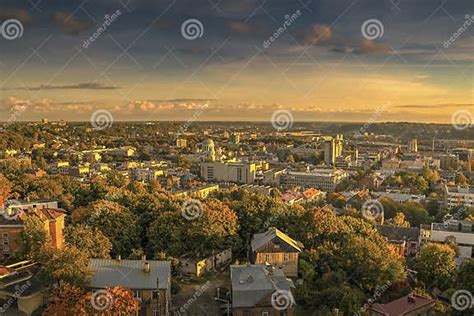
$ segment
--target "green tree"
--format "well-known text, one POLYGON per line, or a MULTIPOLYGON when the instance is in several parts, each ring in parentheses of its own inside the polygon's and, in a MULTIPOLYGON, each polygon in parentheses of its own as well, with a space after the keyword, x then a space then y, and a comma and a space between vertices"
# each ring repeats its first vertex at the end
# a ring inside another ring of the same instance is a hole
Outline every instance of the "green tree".
POLYGON ((410 223, 409 222, 405 220, 405 215, 402 213, 400 212, 396 214, 396 216, 386 222, 388 223, 386 224, 399 227, 410 227, 410 223))
POLYGON ((470 258, 464 260, 459 269, 457 276, 457 287, 458 289, 462 289, 472 292, 470 293, 474 293, 474 259, 470 258))
POLYGON ((41 277, 47 282, 54 282, 58 284, 65 282, 75 286, 83 287, 87 283, 90 273, 88 268, 89 260, 85 253, 74 247, 65 247, 61 249, 57 249, 50 247, 43 247, 37 258, 37 262, 41 264, 41 277))
POLYGON ((426 288, 430 288, 436 286, 443 290, 449 288, 453 283, 456 271, 455 252, 449 245, 434 243, 428 243, 423 246, 417 258, 416 257, 415 269, 418 273, 418 279, 424 283, 426 288))
POLYGON ((74 247, 85 253, 88 258, 110 258, 110 252, 112 248, 112 244, 108 238, 96 227, 90 227, 82 224, 78 224, 80 225, 66 227, 65 234, 66 244, 71 247, 74 247))
POLYGON ((39 218, 35 216, 28 216, 24 222, 23 226, 24 228, 21 234, 20 239, 20 256, 32 259, 36 258, 41 251, 41 249, 45 246, 50 242, 50 238, 43 224, 39 218))
MULTIPOLYGON (((96 228, 111 241, 113 246, 110 254, 114 256, 119 254, 126 257, 130 254, 132 249, 139 246, 139 237, 136 216, 127 208, 115 202, 103 200, 99 200, 92 203, 85 209, 83 213, 73 217, 79 218, 79 222, 96 228)), ((75 212, 80 212, 80 210, 76 210, 75 212)))

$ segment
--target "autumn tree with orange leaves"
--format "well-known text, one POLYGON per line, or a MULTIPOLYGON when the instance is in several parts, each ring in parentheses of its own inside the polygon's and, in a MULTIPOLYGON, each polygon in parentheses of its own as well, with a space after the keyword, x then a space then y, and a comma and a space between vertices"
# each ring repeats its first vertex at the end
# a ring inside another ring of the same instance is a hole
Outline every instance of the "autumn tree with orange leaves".
POLYGON ((107 288, 93 292, 91 291, 85 293, 79 288, 63 282, 53 290, 49 305, 42 316, 62 316, 75 315, 82 316, 91 315, 102 316, 125 315, 137 312, 139 308, 139 302, 134 297, 132 291, 123 287, 119 286, 112 288, 107 288))

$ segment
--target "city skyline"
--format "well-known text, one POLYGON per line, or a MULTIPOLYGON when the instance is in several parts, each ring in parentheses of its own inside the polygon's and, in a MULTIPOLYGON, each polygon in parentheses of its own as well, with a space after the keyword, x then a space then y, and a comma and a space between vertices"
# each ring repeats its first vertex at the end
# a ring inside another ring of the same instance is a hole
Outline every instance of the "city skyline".
POLYGON ((96 110, 108 110, 116 121, 270 121, 275 110, 289 111, 295 121, 336 121, 340 122, 395 121, 450 123, 455 112, 461 110, 471 114, 474 109, 472 69, 473 27, 474 21, 469 1, 337 1, 245 1, 238 3, 230 1, 119 1, 71 2, 67 4, 58 4, 47 1, 23 5, 7 0, 0 8, 0 22, 14 19, 21 22, 22 35, 14 39, 2 38, 0 99, 0 116, 8 118, 15 106, 24 105, 27 109, 15 118, 19 121, 36 120, 44 117, 51 120, 88 121, 96 110), (190 20, 197 21, 198 35, 186 34, 183 25, 190 20), (373 20, 376 34, 367 34, 363 26, 373 20))

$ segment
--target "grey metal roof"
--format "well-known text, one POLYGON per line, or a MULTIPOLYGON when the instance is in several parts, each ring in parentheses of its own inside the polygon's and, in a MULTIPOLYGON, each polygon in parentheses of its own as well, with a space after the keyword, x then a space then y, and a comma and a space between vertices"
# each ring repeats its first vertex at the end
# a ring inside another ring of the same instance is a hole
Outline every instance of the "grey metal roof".
POLYGON ((167 289, 170 285, 171 262, 167 261, 160 261, 126 260, 104 259, 90 259, 89 264, 89 269, 93 274, 89 286, 93 288, 99 288, 121 286, 131 289, 167 289), (150 266, 150 272, 144 272, 144 265, 146 261, 150 266))
POLYGON ((280 290, 290 291, 294 286, 293 282, 289 279, 287 279, 284 273, 281 269, 263 265, 243 265, 239 266, 231 266, 232 298, 232 305, 234 308, 239 307, 254 307, 264 299, 268 297, 268 306, 271 306, 271 296, 275 291, 280 290))

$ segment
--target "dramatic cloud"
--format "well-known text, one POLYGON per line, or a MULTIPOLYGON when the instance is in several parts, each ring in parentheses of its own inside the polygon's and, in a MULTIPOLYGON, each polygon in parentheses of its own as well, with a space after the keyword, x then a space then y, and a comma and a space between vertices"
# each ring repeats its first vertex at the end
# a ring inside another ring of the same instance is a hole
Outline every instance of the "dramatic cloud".
POLYGON ((31 22, 32 18, 29 12, 25 10, 10 8, 0 8, 0 21, 6 20, 9 19, 15 19, 19 20, 23 23, 26 24, 31 22))
POLYGON ((312 26, 310 31, 306 34, 306 39, 309 44, 315 45, 329 41, 332 38, 333 34, 332 30, 331 30, 330 26, 326 25, 317 24, 312 26))
POLYGON ((71 35, 77 35, 91 27, 91 23, 77 18, 71 13, 62 11, 58 11, 51 14, 51 19, 55 25, 56 25, 65 33, 71 35))

